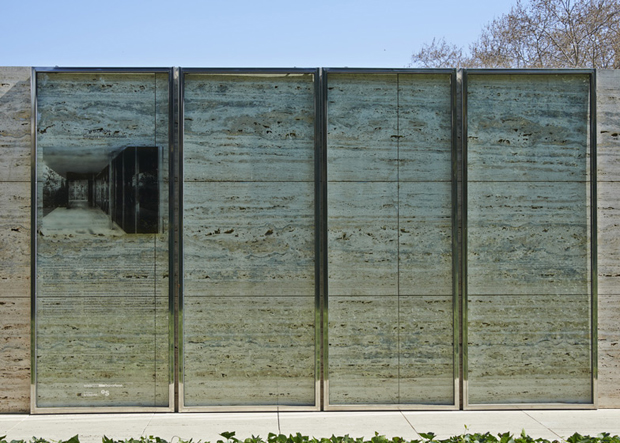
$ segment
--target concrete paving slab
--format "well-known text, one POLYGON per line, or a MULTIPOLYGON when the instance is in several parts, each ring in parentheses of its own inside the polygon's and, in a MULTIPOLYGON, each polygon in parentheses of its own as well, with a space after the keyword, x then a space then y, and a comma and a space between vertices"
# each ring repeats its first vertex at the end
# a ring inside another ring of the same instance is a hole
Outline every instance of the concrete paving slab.
POLYGON ((241 439, 256 435, 266 438, 269 433, 300 434, 316 437, 329 437, 333 435, 371 438, 375 432, 388 437, 399 436, 408 439, 419 439, 418 433, 433 432, 441 439, 465 433, 483 432, 520 434, 523 429, 529 436, 557 440, 577 432, 594 436, 602 431, 620 435, 620 409, 593 411, 446 411, 334 412, 237 413, 99 414, 47 415, 0 415, 0 436, 7 434, 7 439, 30 439, 35 436, 53 440, 67 439, 78 433, 81 443, 100 443, 103 434, 116 439, 137 438, 144 436, 158 436, 172 443, 176 443, 179 438, 215 442, 222 439, 221 432, 232 431, 241 439))
POLYGON ((24 415, 0 415, 0 436, 6 435, 16 426, 28 417, 24 415))
POLYGON ((613 435, 620 435, 620 409, 598 409, 600 410, 578 411, 527 411, 527 414, 562 437, 568 437, 576 432, 585 435, 594 436, 602 432, 607 432, 613 435))
POLYGON ((116 439, 132 437, 139 437, 153 418, 153 414, 94 414, 82 415, 37 415, 25 416, 24 420, 12 427, 7 434, 7 440, 16 439, 29 439, 34 436, 52 440, 65 440, 77 434, 81 443, 100 443, 103 435, 116 439))
POLYGON ((495 435, 507 432, 519 435, 523 429, 529 435, 535 438, 544 438, 552 440, 559 438, 552 431, 521 411, 442 411, 440 412, 404 412, 404 414, 417 432, 427 433, 432 432, 440 438, 445 438, 466 433, 489 432, 495 435))
POLYGON ((295 412, 280 413, 280 419, 281 433, 286 435, 299 433, 312 437, 331 437, 332 435, 341 436, 348 434, 352 437, 360 437, 371 438, 376 432, 389 438, 397 436, 409 439, 419 439, 420 437, 410 425, 400 411, 391 412, 309 412, 305 413, 295 412))
POLYGON ((235 437, 242 439, 256 435, 266 439, 269 432, 278 433, 278 415, 275 411, 271 413, 183 413, 157 414, 145 429, 143 435, 151 435, 160 437, 170 442, 175 437, 179 437, 185 440, 190 439, 206 441, 214 443, 218 440, 225 440, 220 433, 235 431, 235 437))

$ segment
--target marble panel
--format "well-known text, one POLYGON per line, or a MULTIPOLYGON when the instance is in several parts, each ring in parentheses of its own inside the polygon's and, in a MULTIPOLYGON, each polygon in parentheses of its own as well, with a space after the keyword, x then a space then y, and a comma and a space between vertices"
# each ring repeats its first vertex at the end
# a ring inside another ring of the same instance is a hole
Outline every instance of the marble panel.
POLYGON ((398 131, 399 139, 398 148, 399 168, 398 175, 399 181, 451 181, 452 119, 451 80, 450 74, 421 75, 417 74, 398 74, 398 131))
POLYGON ((331 295, 329 301, 329 324, 328 328, 329 352, 327 380, 329 384, 329 401, 331 405, 375 404, 399 404, 399 296, 337 296, 331 295))
POLYGON ((452 259, 452 199, 450 182, 400 182, 399 187, 399 213, 398 224, 399 246, 399 295, 449 295, 453 293, 452 259))
MULTIPOLYGON (((168 73, 154 73, 155 79, 154 83, 155 91, 155 132, 156 146, 168 146, 170 130, 169 126, 170 120, 170 116, 169 77, 168 73)), ((166 163, 162 169, 167 172, 168 166, 166 163)), ((164 155, 165 159, 167 160, 168 155, 164 155)), ((167 174, 164 174, 164 178, 167 179, 167 174)))
POLYGON ((620 90, 620 70, 597 70, 597 159, 598 179, 599 183, 605 181, 620 181, 620 142, 620 90))
POLYGON ((586 183, 503 183, 468 183, 468 230, 467 234, 468 250, 468 293, 477 295, 516 294, 575 294, 588 293, 590 281, 587 188, 586 183))
POLYGON ((400 136, 398 130, 398 87, 396 74, 328 74, 327 123, 327 172, 329 181, 396 181, 398 176, 398 148, 400 136))
POLYGON ((598 250, 598 290, 600 294, 615 294, 620 293, 620 248, 620 182, 603 181, 598 183, 597 188, 598 199, 597 203, 598 207, 597 216, 598 250))
POLYGON ((481 75, 469 74, 468 79, 467 114, 468 135, 467 143, 468 181, 585 181, 587 176, 589 89, 589 77, 585 75, 481 75))
POLYGON ((5 297, 30 297, 30 267, 31 259, 30 252, 31 234, 30 193, 31 184, 24 182, 0 182, 0 236, 0 296, 5 297))
MULTIPOLYGON (((43 163, 63 176, 65 172, 99 172, 106 166, 111 156, 127 146, 155 146, 158 141, 161 146, 168 146, 167 136, 157 141, 158 111, 163 104, 158 104, 157 83, 155 74, 103 73, 39 73, 37 81, 38 118, 37 129, 38 146, 43 152, 43 163)), ((167 104, 169 95, 163 94, 162 100, 167 104)), ((160 129, 167 132, 167 125, 159 124, 160 129)))
POLYGON ((620 386, 618 373, 620 373, 620 346, 617 341, 612 343, 605 341, 599 341, 598 380, 598 390, 599 408, 612 408, 617 409, 620 404, 620 386))
MULTIPOLYGON (((159 260, 154 256, 157 250, 156 243, 166 245, 167 236, 140 234, 142 235, 125 234, 117 228, 114 233, 104 233, 96 228, 88 228, 81 232, 77 230, 48 229, 44 218, 38 243, 37 276, 38 294, 40 298, 61 296, 65 297, 119 295, 160 297, 168 300, 168 269, 160 264, 167 259, 167 251, 163 260, 159 260)), ((51 215, 64 208, 57 208, 51 215)), ((86 210, 74 209, 75 213, 86 210)))
POLYGON ((330 295, 398 295, 398 184, 390 182, 332 182, 328 188, 328 280, 330 295))
POLYGON ((518 295, 470 296, 468 300, 468 340, 467 347, 469 404, 514 403, 592 403, 591 376, 591 356, 590 299, 588 295, 564 295, 518 295))
POLYGON ((168 300, 149 297, 136 297, 94 296, 69 298, 58 296, 37 299, 37 406, 144 405, 161 405, 162 400, 167 406, 167 398, 155 400, 154 392, 160 391, 167 392, 169 355, 168 350, 168 300))
POLYGON ((620 323, 618 320, 620 317, 620 295, 616 294, 610 294, 599 291, 598 300, 598 379, 599 407, 606 408, 616 408, 620 406, 620 323))
POLYGON ((0 182, 9 181, 30 181, 31 124, 31 96, 30 67, 0 67, 0 182))
POLYGON ((199 295, 219 296, 236 295, 267 296, 272 295, 303 295, 314 296, 315 274, 314 250, 315 246, 314 217, 314 183, 307 182, 275 183, 253 182, 195 182, 184 184, 184 291, 187 298, 199 295))
POLYGON ((184 348, 184 362, 183 377, 185 406, 250 405, 315 405, 315 377, 316 349, 315 340, 315 302, 313 297, 260 297, 187 297, 184 302, 183 332, 184 348))
POLYGON ((185 76, 184 103, 183 174, 186 181, 314 181, 314 134, 315 130, 314 95, 314 76, 309 74, 297 75, 261 75, 189 74, 185 76))
POLYGON ((0 354, 0 406, 0 413, 29 413, 30 386, 30 299, 25 297, 20 298, 14 297, 6 297, 3 293, 0 297, 0 354))
POLYGON ((399 349, 399 403, 404 404, 454 404, 454 352, 453 298, 449 296, 400 296, 398 301, 399 325, 398 337, 399 349))

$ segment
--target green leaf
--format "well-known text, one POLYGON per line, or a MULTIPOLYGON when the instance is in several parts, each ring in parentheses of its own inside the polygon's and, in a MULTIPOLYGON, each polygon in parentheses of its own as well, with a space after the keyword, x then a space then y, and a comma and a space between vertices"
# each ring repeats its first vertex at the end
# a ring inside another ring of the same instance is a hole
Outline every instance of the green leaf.
POLYGON ((58 443, 80 443, 79 440, 79 436, 77 435, 75 435, 69 439, 65 441, 60 440, 58 443))

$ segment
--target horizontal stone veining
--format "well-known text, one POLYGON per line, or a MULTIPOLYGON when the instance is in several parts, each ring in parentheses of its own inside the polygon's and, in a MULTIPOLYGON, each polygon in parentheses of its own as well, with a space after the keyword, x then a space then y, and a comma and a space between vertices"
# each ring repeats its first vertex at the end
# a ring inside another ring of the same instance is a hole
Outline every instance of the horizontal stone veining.
POLYGON ((0 182, 11 181, 30 181, 31 124, 31 101, 30 68, 22 67, 1 67, 0 72, 0 182))
POLYGON ((452 222, 451 216, 452 106, 450 75, 389 74, 379 75, 329 73, 328 78, 328 147, 327 160, 328 182, 328 208, 329 362, 329 400, 331 405, 376 404, 452 404, 454 400, 454 371, 452 329, 452 222), (432 299, 431 294, 443 295, 432 299))
POLYGON ((620 70, 597 70, 597 164, 598 168, 597 175, 598 182, 615 182, 620 181, 620 111, 620 70))
POLYGON ((0 387, 0 413, 25 412, 29 411, 30 391, 30 298, 5 297, 3 293, 0 297, 0 317, 2 326, 0 328, 0 387))
POLYGON ((30 183, 22 182, 0 182, 0 235, 0 294, 4 297, 30 297, 30 268, 31 258, 30 254, 31 232, 30 183))
POLYGON ((620 71, 614 70, 597 70, 597 122, 598 208, 598 354, 598 385, 599 407, 608 408, 620 408, 620 327, 618 306, 620 306, 620 254, 618 253, 620 232, 618 222, 620 215, 620 176, 618 172, 620 167, 620 71))
POLYGON ((453 355, 452 296, 376 296, 334 296, 330 298, 328 335, 330 348, 329 385, 330 405, 359 404, 449 404, 453 403, 454 367, 453 355))
POLYGON ((314 75, 284 76, 257 76, 202 74, 185 76, 184 91, 184 123, 183 156, 185 181, 314 181, 314 75))
POLYGON ((328 280, 330 296, 337 295, 398 295, 398 242, 397 183, 373 182, 360 183, 332 182, 328 188, 328 227, 329 231, 328 260, 328 280))
POLYGON ((30 284, 30 228, 30 168, 32 143, 31 136, 31 90, 30 81, 31 69, 27 67, 1 67, 0 73, 0 326, 0 413, 27 413, 30 408, 30 284))
POLYGON ((398 103, 399 139, 398 156, 399 162, 398 179, 401 183, 407 181, 426 181, 435 182, 440 181, 451 182, 452 120, 451 76, 447 74, 421 75, 406 74, 398 74, 398 103))
POLYGON ((89 74, 39 73, 37 84, 37 102, 39 112, 37 126, 38 145, 48 166, 60 173, 68 167, 76 168, 72 172, 82 172, 79 168, 83 165, 100 164, 102 170, 112 156, 123 148, 129 146, 168 146, 168 138, 163 136, 161 131, 168 132, 168 125, 163 123, 162 118, 167 119, 167 114, 155 111, 163 106, 168 107, 168 93, 158 94, 155 74, 131 74, 93 73, 89 74), (157 104, 158 99, 165 102, 157 104))
POLYGON ((587 75, 568 75, 497 75, 468 76, 467 116, 468 133, 467 148, 468 181, 585 181, 587 177, 587 164, 586 159, 588 143, 589 79, 587 75))
POLYGON ((399 216, 398 223, 399 251, 399 294, 404 295, 450 295, 453 291, 452 268, 452 235, 451 182, 400 182, 399 187, 399 216))
POLYGON ((457 363, 454 359, 453 299, 451 295, 445 296, 399 296, 399 402, 405 404, 438 404, 449 405, 454 403, 454 368, 457 363))
POLYGON ((37 358, 38 365, 37 378, 38 406, 89 406, 120 405, 167 406, 167 398, 161 398, 161 391, 167 392, 168 382, 168 300, 163 298, 114 296, 108 295, 70 298, 69 303, 63 295, 38 299, 37 358), (158 400, 153 396, 159 391, 158 400))
POLYGON ((251 182, 195 182, 184 184, 184 290, 186 298, 197 296, 255 295, 259 296, 276 295, 301 295, 314 296, 314 275, 315 271, 314 252, 314 184, 305 182, 279 183, 251 182))
POLYGON ((328 166, 328 181, 396 181, 398 165, 398 102, 397 75, 328 74, 327 120, 328 166))
POLYGON ((329 381, 329 401, 331 405, 346 404, 398 404, 398 395, 399 375, 398 352, 399 346, 398 297, 375 296, 361 297, 331 295, 329 302, 329 324, 328 329, 329 351, 329 367, 327 377, 329 381))
POLYGON ((587 294, 577 295, 564 295, 470 296, 468 300, 468 346, 467 350, 469 402, 476 404, 513 403, 588 403, 592 402, 591 367, 590 298, 587 294))
POLYGON ((496 182, 492 183, 469 183, 468 188, 468 294, 524 294, 541 293, 552 294, 589 293, 589 254, 587 204, 584 185, 579 183, 548 183, 496 182))
POLYGON ((192 297, 185 300, 183 329, 184 343, 184 360, 183 377, 185 406, 286 405, 298 405, 312 406, 318 401, 315 397, 315 298, 286 296, 278 297, 255 296, 251 297, 192 297))
MULTIPOLYGON (((167 406, 169 383, 169 275, 167 203, 167 158, 169 139, 169 89, 167 74, 61 73, 39 73, 37 85, 38 122, 37 139, 39 172, 46 166, 62 175, 68 172, 98 173, 105 168, 116 153, 129 146, 158 146, 162 148, 160 192, 160 208, 163 218, 160 234, 127 234, 110 220, 109 216, 97 208, 74 208, 56 207, 50 212, 38 207, 37 302, 37 407, 80 406, 167 406)), ((40 177, 38 201, 41 205, 43 183, 40 177)))

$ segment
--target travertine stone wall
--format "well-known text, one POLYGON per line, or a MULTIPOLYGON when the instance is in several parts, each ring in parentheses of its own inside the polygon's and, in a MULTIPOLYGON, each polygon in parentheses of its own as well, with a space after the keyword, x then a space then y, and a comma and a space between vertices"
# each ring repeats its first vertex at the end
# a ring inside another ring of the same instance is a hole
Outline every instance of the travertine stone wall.
POLYGON ((327 371, 329 382, 329 401, 332 406, 375 404, 410 404, 449 405, 454 403, 453 299, 451 197, 451 87, 449 75, 382 74, 378 75, 328 73, 327 129, 328 217, 329 355, 327 371))
MULTIPOLYGON (((208 388, 218 404, 229 394, 238 392, 237 404, 247 400, 246 394, 264 405, 264 394, 274 393, 293 404, 314 402, 314 304, 313 221, 312 82, 291 82, 285 88, 302 108, 288 107, 246 115, 222 112, 234 102, 243 108, 242 99, 265 104, 259 96, 240 93, 228 104, 225 98, 209 103, 213 112, 185 122, 189 144, 196 144, 185 165, 186 193, 186 217, 218 219, 217 226, 189 225, 187 289, 201 295, 186 301, 185 313, 193 357, 185 363, 198 382, 189 401, 200 405, 208 388), (190 263, 206 247, 225 265, 211 269, 190 263), (277 176, 281 181, 279 197, 271 207, 263 197, 274 191, 262 178, 277 176), (277 150, 252 142, 261 130, 264 137, 288 141, 277 150), (254 358, 252 383, 240 383, 248 354, 254 358), (250 128, 246 143, 231 145, 228 140, 240 138, 234 130, 250 128), (238 347, 240 329, 259 339, 238 347), (206 194, 220 202, 215 207, 197 204, 206 194), (199 355, 216 355, 217 365, 207 366, 199 355), (273 211, 282 211, 287 222, 279 226, 273 211), (249 185, 229 182, 233 175, 243 176, 249 185), (246 244, 263 262, 242 252, 246 244), (242 263, 241 274, 231 271, 231 263, 242 263), (217 380, 218 392, 204 380, 217 380), (205 130, 208 118, 214 123, 211 132, 205 130), (249 210, 243 221, 236 214, 249 210), (237 203, 226 197, 231 195, 240 196, 237 203), (246 238, 229 237, 243 231, 246 238), (282 126, 268 127, 274 119, 282 126)), ((332 403, 362 403, 371 398, 384 403, 394 400, 398 374, 429 374, 423 386, 400 384, 400 401, 413 403, 435 398, 449 400, 451 371, 451 299, 444 294, 450 283, 445 278, 446 257, 435 263, 419 259, 450 240, 431 234, 448 220, 441 210, 448 182, 434 173, 424 176, 445 155, 429 146, 445 146, 443 124, 415 117, 415 81, 409 94, 401 77, 400 118, 412 113, 410 130, 400 122, 397 134, 382 125, 394 121, 390 79, 373 78, 372 96, 361 80, 348 93, 372 100, 372 104, 330 105, 331 134, 343 148, 332 160, 330 191, 332 221, 342 227, 330 241, 334 247, 330 269, 330 346, 335 347, 330 369, 347 390, 332 390, 332 403), (408 170, 403 139, 424 132, 439 137, 420 150, 408 170), (345 219, 361 216, 370 234, 363 239, 345 219), (417 206, 437 216, 419 227, 417 206), (366 133, 373 152, 366 152, 352 135, 366 133), (358 251, 373 250, 374 264, 366 269, 358 251), (402 257, 397 261, 390 249, 399 234, 402 257), (427 275, 432 285, 418 291, 415 282, 427 275), (400 193, 400 219, 395 213, 394 190, 400 193), (394 155, 396 140, 402 140, 398 169, 394 155), (418 339, 399 342, 399 337, 433 337, 422 345, 418 339), (424 330, 403 319, 424 318, 424 330), (344 240, 358 244, 349 253, 344 254, 344 240), (408 220, 423 231, 415 232, 402 225, 408 220), (347 273, 360 283, 354 288, 347 284, 347 273), (410 294, 396 297, 399 285, 410 294), (410 268, 411 272, 397 274, 398 266, 410 268), (355 374, 345 367, 345 363, 354 364, 355 374), (419 258, 411 252, 422 247, 419 258), (356 126, 344 127, 348 118, 356 126)), ((496 268, 495 260, 475 268, 482 257, 473 257, 472 281, 480 294, 469 294, 470 345, 479 343, 469 362, 486 370, 500 356, 503 363, 471 398, 482 403, 494 395, 515 396, 517 383, 541 382, 568 395, 567 400, 582 401, 587 395, 586 378, 564 371, 563 361, 584 374, 588 358, 582 332, 587 327, 588 303, 567 286, 532 281, 532 274, 517 278, 517 269, 496 268), (557 336, 534 349, 526 343, 568 327, 567 340, 557 336), (540 377, 518 371, 524 357, 544 372, 540 377), (511 294, 497 295, 502 275, 510 280, 511 294), (527 298, 528 285, 549 289, 549 293, 527 298), (581 344, 572 350, 569 362, 563 353, 568 339, 581 344), (543 375, 559 369, 563 376, 553 380, 543 375), (545 326, 522 335, 513 331, 531 330, 533 324, 545 326), (509 345, 512 352, 494 352, 509 345)), ((0 78, 0 413, 30 411, 30 220, 31 112, 30 67, 1 67, 0 78)), ((40 375, 51 380, 70 375, 72 356, 111 346, 126 354, 153 353, 155 366, 146 373, 137 359, 134 366, 108 359, 105 364, 139 374, 148 382, 131 393, 167 403, 167 332, 159 327, 167 323, 167 294, 150 306, 119 297, 116 317, 111 321, 109 298, 77 296, 69 305, 58 294, 41 301, 41 349, 50 356, 40 375), (73 325, 83 331, 95 324, 106 326, 98 332, 116 332, 100 337, 75 331, 73 325), (128 339, 156 326, 158 332, 138 344, 128 339)), ((620 408, 620 136, 620 71, 597 71, 599 330, 598 395, 600 408, 620 408)), ((478 207, 499 207, 504 203, 483 197, 489 182, 497 182, 484 167, 492 163, 503 178, 522 173, 509 186, 511 195, 531 196, 534 179, 527 159, 505 155, 508 141, 523 145, 527 133, 544 141, 545 119, 540 119, 534 130, 496 139, 494 149, 469 160, 482 175, 470 179, 469 192, 478 207)), ((547 182, 563 182, 561 192, 553 192, 553 185, 541 186, 536 194, 544 203, 552 196, 575 200, 584 179, 567 159, 582 159, 579 153, 569 152, 543 162, 540 172, 547 182)), ((98 149, 120 137, 117 123, 106 118, 95 123, 87 140, 98 149)), ((167 137, 167 100, 147 100, 158 140, 167 137)), ((61 124, 45 129, 51 135, 76 131, 74 115, 61 124)), ((157 241, 158 271, 165 280, 167 243, 157 241)), ((48 383, 53 401, 68 402, 61 394, 74 388, 59 383, 48 383)), ((509 209, 516 216, 499 221, 505 224, 541 209, 515 205, 509 209)), ((574 277, 584 269, 557 268, 556 272, 578 286, 589 284, 574 277)), ((576 122, 554 132, 567 140, 584 136, 570 131, 580 125, 576 122)), ((86 376, 99 376, 97 365, 83 361, 78 365, 86 376)), ((578 223, 567 210, 563 218, 573 238, 583 236, 572 228, 578 223)), ((125 123, 147 109, 117 109, 125 123)), ((422 106, 440 106, 442 94, 430 92, 422 106)), ((560 249, 539 256, 549 269, 560 249)), ((80 146, 80 138, 59 138, 63 147, 80 146)), ((166 95, 167 80, 156 78, 158 94, 166 95)), ((87 101, 79 113, 93 112, 93 101, 87 101)), ((482 120, 481 132, 492 127, 492 118, 482 120)), ((539 400, 542 391, 535 389, 527 400, 539 400)), ((527 127, 525 120, 512 120, 508 123, 527 127)), ((214 82, 218 93, 225 93, 222 83, 214 82)), ((70 84, 65 93, 71 97, 76 92, 70 84)), ((162 208, 167 205, 167 193, 162 193, 162 208)), ((148 130, 142 142, 151 144, 148 130)), ((344 91, 332 89, 331 98, 344 91)), ((560 211, 567 206, 556 199, 560 211)), ((579 261, 579 253, 568 257, 579 261)))
POLYGON ((30 219, 31 92, 29 67, 1 67, 0 72, 0 413, 13 412, 28 412, 30 407, 30 219))
POLYGON ((599 297, 598 324, 599 382, 598 386, 599 408, 620 408, 620 402, 620 70, 598 70, 597 75, 597 91, 598 197, 598 290, 599 297))
POLYGON ((186 74, 184 86, 183 192, 183 254, 184 258, 183 319, 183 404, 187 407, 234 405, 312 406, 316 404, 315 271, 314 76, 310 74, 246 75, 186 74))
POLYGON ((167 165, 169 94, 167 73, 39 73, 37 80, 38 125, 37 130, 38 185, 41 190, 46 186, 46 171, 54 170, 57 178, 70 172, 96 174, 103 170, 118 153, 130 146, 160 147, 159 186, 161 221, 159 233, 126 233, 100 208, 43 207, 40 195, 38 203, 37 306, 37 407, 138 406, 168 406, 169 380, 168 324, 169 300, 167 165))
POLYGON ((468 335, 466 344, 468 404, 537 403, 591 403, 590 268, 588 210, 588 139, 589 77, 582 75, 496 75, 470 74, 468 78, 467 113, 467 297, 468 335))

